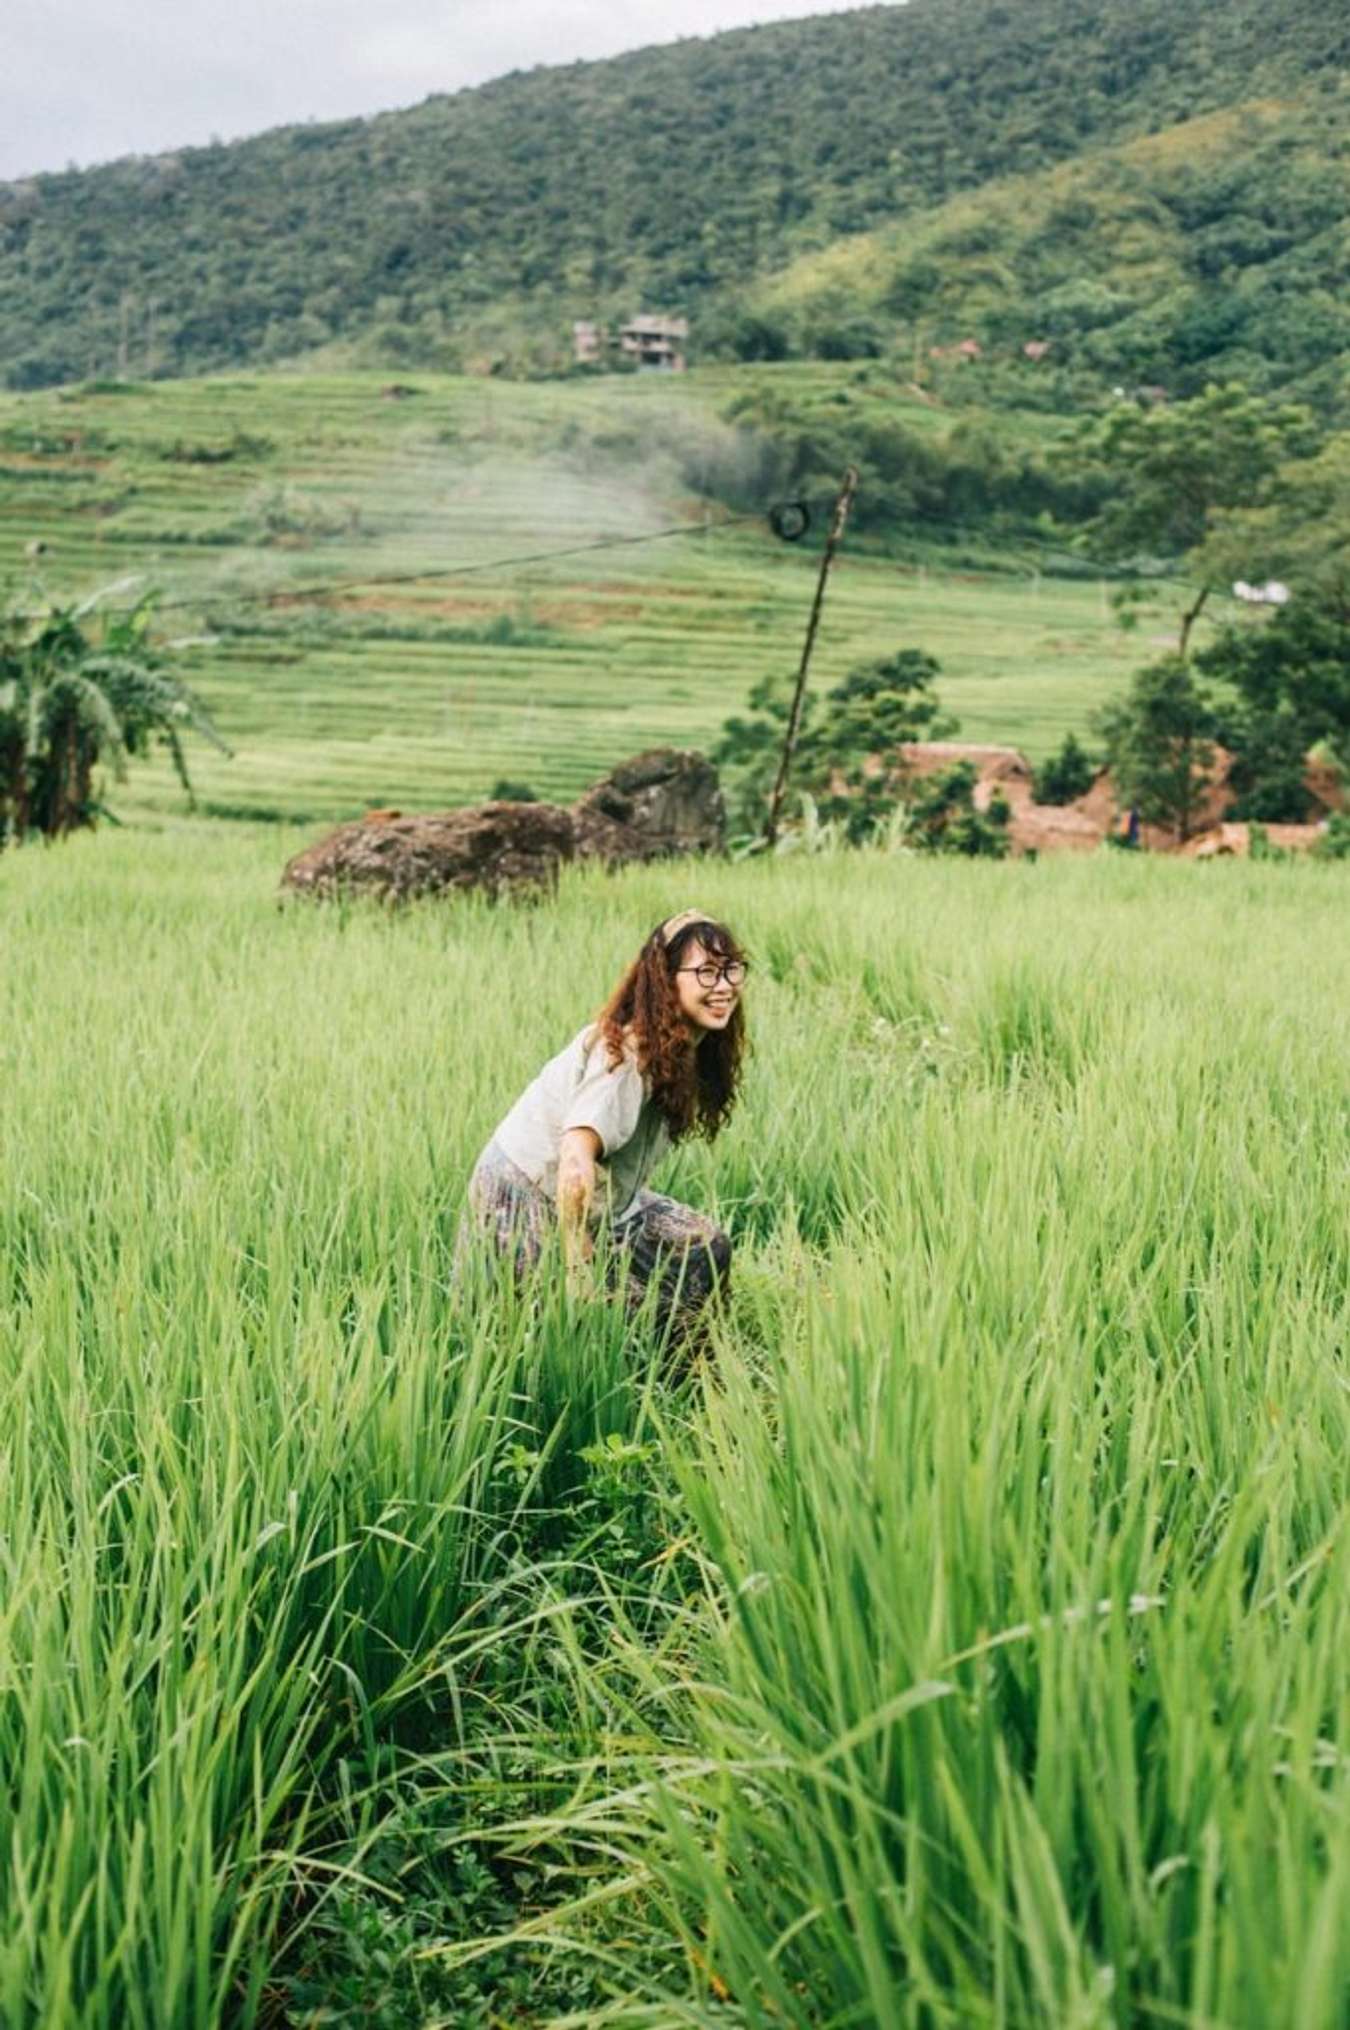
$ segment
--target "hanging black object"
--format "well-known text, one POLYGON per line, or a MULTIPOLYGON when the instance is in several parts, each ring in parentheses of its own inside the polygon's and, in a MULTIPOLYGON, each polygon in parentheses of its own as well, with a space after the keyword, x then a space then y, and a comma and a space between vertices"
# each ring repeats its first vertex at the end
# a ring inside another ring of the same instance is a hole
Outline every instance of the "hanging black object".
POLYGON ((811 524, 810 509, 805 501, 794 500, 775 504, 769 512, 769 524, 776 536, 787 542, 796 542, 806 534, 811 524))
POLYGON ((858 471, 851 466, 845 473, 843 485, 836 500, 821 560, 815 593, 793 694, 778 770, 769 801, 764 837, 764 845, 771 850, 776 842, 779 813, 797 740, 810 660, 819 624, 830 568, 843 536, 858 484, 858 471))

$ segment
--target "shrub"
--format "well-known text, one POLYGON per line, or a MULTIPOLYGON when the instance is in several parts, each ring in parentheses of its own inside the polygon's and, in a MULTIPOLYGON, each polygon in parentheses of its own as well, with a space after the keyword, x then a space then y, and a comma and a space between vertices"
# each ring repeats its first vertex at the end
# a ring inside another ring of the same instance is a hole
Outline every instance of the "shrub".
POLYGON ((1350 860, 1350 813, 1336 812, 1329 816, 1325 829, 1311 850, 1317 858, 1323 860, 1350 860))
POLYGON ((1221 726, 1221 736, 1234 753, 1228 780, 1236 795, 1232 815, 1238 819, 1262 822, 1305 822, 1313 804, 1305 779, 1306 771, 1305 736, 1294 714, 1283 706, 1275 710, 1239 713, 1221 726))
MULTIPOLYGON (((893 772, 886 764, 906 742, 947 737, 958 729, 955 721, 944 715, 932 686, 941 668, 934 658, 918 649, 908 649, 855 667, 821 699, 808 692, 803 701, 799 737, 788 789, 807 792, 820 819, 841 824, 850 843, 863 843, 892 812, 897 801, 893 772)), ((749 701, 753 716, 728 718, 711 756, 729 775, 726 794, 733 821, 748 833, 762 826, 781 754, 790 707, 791 685, 771 676, 752 688, 749 701)))
POLYGON ((1220 716, 1218 736, 1236 755, 1231 777, 1239 796, 1238 815, 1272 821, 1300 821, 1307 817, 1310 802, 1304 780, 1307 753, 1321 743, 1333 758, 1350 751, 1350 603, 1333 578, 1324 583, 1297 583, 1293 598, 1261 625, 1229 625, 1196 659, 1197 667, 1235 694, 1220 716))
POLYGON ((1207 693, 1198 685, 1188 664, 1180 656, 1170 656, 1137 672, 1126 696, 1103 710, 1098 721, 1120 796, 1137 808, 1143 820, 1171 827, 1180 843, 1188 839, 1213 775, 1215 715, 1207 693))
POLYGON ((256 489, 247 502, 242 517, 228 528, 228 540, 272 544, 289 539, 314 540, 368 535, 360 505, 352 500, 334 504, 294 486, 280 483, 256 489))
POLYGON ((1003 858, 1009 851, 1008 829, 1011 813, 1005 798, 996 794, 986 811, 978 810, 973 800, 977 774, 972 763, 964 761, 918 782, 907 802, 907 829, 909 842, 924 852, 971 857, 1003 858))
POLYGON ((1258 820, 1250 822, 1248 836, 1248 851, 1250 860, 1264 862, 1287 861, 1292 857, 1288 851, 1273 844, 1265 824, 1258 820))
POLYGON ((1083 795, 1091 788, 1096 772, 1093 761, 1071 731, 1066 737, 1059 751, 1034 772, 1033 795, 1038 804, 1065 805, 1083 795))

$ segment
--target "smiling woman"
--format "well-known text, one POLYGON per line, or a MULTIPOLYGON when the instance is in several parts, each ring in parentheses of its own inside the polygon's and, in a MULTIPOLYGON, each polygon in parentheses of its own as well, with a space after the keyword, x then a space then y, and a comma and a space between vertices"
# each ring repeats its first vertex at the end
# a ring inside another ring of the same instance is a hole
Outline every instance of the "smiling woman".
POLYGON ((737 1098, 746 1035, 741 995, 748 961, 729 928, 693 908, 654 928, 598 1016, 547 1063, 500 1123, 474 1167, 460 1239, 461 1264, 482 1241, 522 1274, 537 1266, 551 1234, 558 1233, 568 1286, 578 1296, 616 1288, 634 1309, 654 1290, 654 1311, 662 1332, 686 1343, 710 1296, 728 1282, 731 1240, 709 1217, 647 1187, 646 1180, 671 1145, 693 1134, 712 1141, 726 1122, 737 1098))

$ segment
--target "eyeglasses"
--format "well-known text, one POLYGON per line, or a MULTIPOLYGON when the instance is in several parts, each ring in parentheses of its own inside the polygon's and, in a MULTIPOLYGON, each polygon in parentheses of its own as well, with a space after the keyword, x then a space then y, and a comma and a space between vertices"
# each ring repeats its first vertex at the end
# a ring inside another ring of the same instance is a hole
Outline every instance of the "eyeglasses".
POLYGON ((724 978, 729 988, 736 989, 743 983, 747 969, 746 964, 738 959, 719 964, 706 962, 695 967, 676 968, 677 973, 692 973, 703 988, 712 989, 724 978))

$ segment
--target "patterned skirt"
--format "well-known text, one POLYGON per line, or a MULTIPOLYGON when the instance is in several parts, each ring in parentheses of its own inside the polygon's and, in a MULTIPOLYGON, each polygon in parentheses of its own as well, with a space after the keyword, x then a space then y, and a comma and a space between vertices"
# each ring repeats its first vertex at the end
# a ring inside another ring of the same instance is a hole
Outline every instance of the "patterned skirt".
MULTIPOLYGON (((726 1233, 706 1216, 666 1195, 639 1189, 621 1221, 601 1227, 596 1237, 596 1262, 608 1286, 621 1292, 630 1310, 638 1308, 655 1285, 655 1314, 663 1334, 688 1342, 710 1296, 728 1281, 732 1246, 726 1233)), ((507 1158, 494 1141, 489 1143, 472 1171, 455 1254, 460 1268, 484 1243, 500 1257, 509 1258, 518 1278, 531 1272, 557 1228, 556 1203, 507 1158)))

